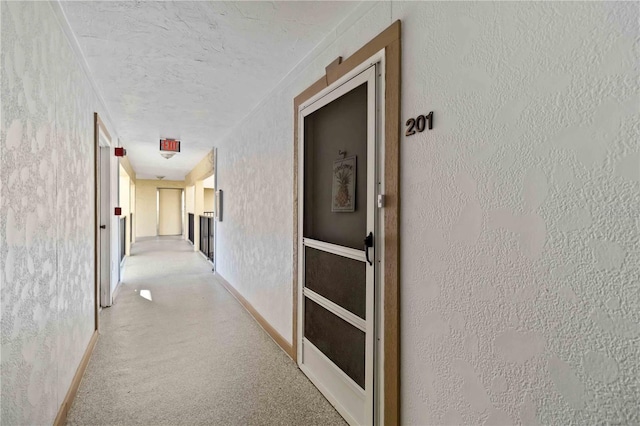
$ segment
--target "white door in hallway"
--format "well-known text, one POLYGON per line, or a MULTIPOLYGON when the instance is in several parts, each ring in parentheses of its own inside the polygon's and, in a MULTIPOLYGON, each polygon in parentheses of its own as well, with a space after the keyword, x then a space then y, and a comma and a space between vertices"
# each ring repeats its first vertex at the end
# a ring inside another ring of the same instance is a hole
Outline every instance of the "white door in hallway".
POLYGON ((98 227, 97 232, 99 253, 98 254, 98 275, 97 280, 99 300, 99 306, 104 307, 108 307, 112 305, 111 294, 111 231, 112 223, 110 169, 111 153, 110 142, 103 133, 99 133, 99 143, 97 147, 98 165, 97 175, 98 179, 97 185, 98 197, 98 227))
POLYGON ((299 114, 300 172, 299 252, 300 271, 298 295, 298 362, 303 371, 350 424, 374 424, 374 338, 375 330, 374 291, 376 264, 373 244, 376 232, 376 64, 372 66, 333 90, 301 107, 299 114))
POLYGON ((158 189, 158 235, 162 236, 177 235, 182 235, 182 189, 160 188, 162 189, 158 189))

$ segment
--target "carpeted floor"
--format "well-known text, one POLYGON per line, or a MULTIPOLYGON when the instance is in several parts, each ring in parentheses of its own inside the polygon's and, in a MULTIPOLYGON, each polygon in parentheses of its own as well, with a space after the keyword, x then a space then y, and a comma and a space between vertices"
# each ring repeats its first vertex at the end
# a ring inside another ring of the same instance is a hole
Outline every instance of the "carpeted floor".
POLYGON ((214 278, 209 264, 186 242, 177 238, 163 237, 137 242, 132 249, 132 256, 127 259, 121 288, 114 305, 101 311, 101 334, 68 417, 69 425, 320 425, 345 425, 343 419, 297 367, 269 337, 243 308, 214 278))

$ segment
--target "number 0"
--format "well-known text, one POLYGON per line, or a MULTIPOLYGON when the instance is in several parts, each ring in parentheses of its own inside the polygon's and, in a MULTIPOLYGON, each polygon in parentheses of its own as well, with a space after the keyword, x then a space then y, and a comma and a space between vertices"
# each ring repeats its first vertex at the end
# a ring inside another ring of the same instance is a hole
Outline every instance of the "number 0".
POLYGON ((423 132, 425 129, 426 121, 426 117, 423 115, 419 115, 417 118, 416 123, 417 131, 419 132, 423 132))

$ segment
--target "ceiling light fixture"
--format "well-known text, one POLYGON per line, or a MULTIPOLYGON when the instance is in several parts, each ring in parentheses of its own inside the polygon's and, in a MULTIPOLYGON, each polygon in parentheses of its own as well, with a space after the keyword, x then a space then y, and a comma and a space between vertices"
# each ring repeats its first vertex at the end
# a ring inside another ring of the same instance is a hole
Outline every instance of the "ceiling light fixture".
POLYGON ((174 152, 161 152, 160 155, 166 159, 169 159, 173 157, 176 153, 174 152))
POLYGON ((156 176, 157 179, 160 180, 164 179, 166 177, 164 176, 156 176))

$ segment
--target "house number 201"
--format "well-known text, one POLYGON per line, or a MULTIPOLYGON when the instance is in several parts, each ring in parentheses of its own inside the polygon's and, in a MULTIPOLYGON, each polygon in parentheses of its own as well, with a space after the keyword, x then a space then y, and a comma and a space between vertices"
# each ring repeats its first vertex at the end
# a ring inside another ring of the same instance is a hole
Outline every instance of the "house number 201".
POLYGON ((428 121, 428 128, 429 130, 433 129, 433 110, 426 115, 420 115, 416 118, 411 118, 406 121, 407 131, 406 129, 405 136, 410 136, 415 134, 416 132, 420 133, 424 131, 428 121))

